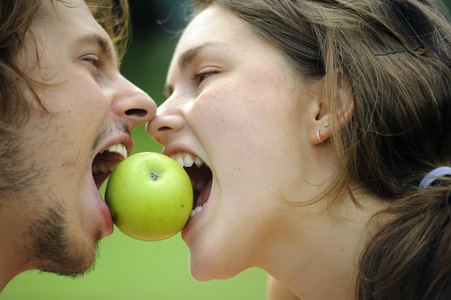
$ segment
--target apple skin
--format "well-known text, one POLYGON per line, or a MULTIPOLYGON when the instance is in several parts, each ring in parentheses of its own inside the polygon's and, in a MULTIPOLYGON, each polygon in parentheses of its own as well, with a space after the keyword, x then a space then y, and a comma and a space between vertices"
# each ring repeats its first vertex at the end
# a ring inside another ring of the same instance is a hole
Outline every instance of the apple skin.
POLYGON ((174 160, 160 153, 148 152, 143 152, 132 155, 118 164, 111 176, 106 187, 105 200, 110 210, 113 221, 120 230, 127 235, 138 240, 153 241, 163 240, 173 236, 183 229, 191 212, 193 204, 193 192, 190 178, 184 169, 174 160))

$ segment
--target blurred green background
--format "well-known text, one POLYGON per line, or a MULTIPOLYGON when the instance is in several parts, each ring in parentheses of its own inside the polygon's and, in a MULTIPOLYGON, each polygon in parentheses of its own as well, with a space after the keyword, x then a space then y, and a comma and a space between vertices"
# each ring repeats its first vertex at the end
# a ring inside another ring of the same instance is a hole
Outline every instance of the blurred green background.
MULTIPOLYGON (((24 300, 31 299, 41 300, 142 300, 146 299, 161 300, 202 300, 206 299, 223 300, 250 300, 265 299, 265 287, 267 275, 260 269, 247 270, 232 279, 201 282, 194 280, 189 273, 189 252, 179 234, 165 241, 153 242, 138 241, 128 237, 115 228, 114 233, 101 241, 100 256, 93 271, 79 279, 70 279, 34 271, 22 273, 10 282, 0 296, 0 300, 24 300)), ((183 28, 186 5, 185 0, 130 0, 133 22, 133 33, 132 40, 121 69, 124 75, 150 95, 160 105, 164 99, 163 90, 167 68, 177 40, 177 33, 183 28)), ((133 152, 152 151, 160 152, 162 148, 145 133, 144 125, 134 131, 135 148, 133 152)), ((450 7, 451 0, 444 0, 445 4, 450 7)), ((105 184, 100 192, 104 193, 105 184)))

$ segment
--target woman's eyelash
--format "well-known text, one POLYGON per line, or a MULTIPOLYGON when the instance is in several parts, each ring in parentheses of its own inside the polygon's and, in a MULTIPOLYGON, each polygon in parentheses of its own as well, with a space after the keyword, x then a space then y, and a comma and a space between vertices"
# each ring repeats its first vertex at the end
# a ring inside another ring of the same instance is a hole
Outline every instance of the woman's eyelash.
POLYGON ((197 73, 192 76, 193 81, 199 84, 200 83, 207 77, 208 77, 217 73, 219 73, 219 70, 215 69, 214 70, 210 70, 197 73))

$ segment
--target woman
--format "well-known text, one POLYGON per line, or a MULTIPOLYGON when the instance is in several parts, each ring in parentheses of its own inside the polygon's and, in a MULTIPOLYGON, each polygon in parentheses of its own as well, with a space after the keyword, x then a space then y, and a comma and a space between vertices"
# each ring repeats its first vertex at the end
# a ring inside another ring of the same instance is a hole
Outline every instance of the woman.
POLYGON ((179 161, 191 176, 196 194, 192 216, 182 234, 191 254, 190 261, 191 273, 198 280, 229 278, 250 267, 259 267, 270 273, 267 299, 444 299, 451 295, 451 265, 450 190, 451 139, 451 25, 439 7, 430 1, 372 0, 200 0, 194 1, 195 15, 180 39, 169 69, 166 89, 167 99, 146 129, 164 148, 164 153, 179 161))

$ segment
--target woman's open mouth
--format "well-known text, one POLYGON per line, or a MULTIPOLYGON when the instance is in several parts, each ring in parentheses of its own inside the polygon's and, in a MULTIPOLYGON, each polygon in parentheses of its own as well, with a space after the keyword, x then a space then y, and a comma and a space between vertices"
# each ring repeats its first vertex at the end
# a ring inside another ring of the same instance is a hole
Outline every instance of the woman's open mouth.
POLYGON ((212 173, 210 169, 200 158, 193 155, 189 153, 178 153, 170 157, 177 161, 185 170, 190 177, 193 188, 193 206, 191 214, 191 217, 193 217, 202 210, 205 204, 208 200, 210 194, 212 183, 212 173))

